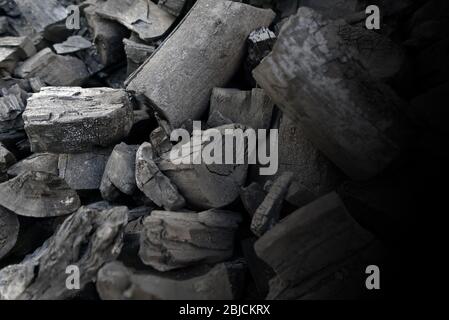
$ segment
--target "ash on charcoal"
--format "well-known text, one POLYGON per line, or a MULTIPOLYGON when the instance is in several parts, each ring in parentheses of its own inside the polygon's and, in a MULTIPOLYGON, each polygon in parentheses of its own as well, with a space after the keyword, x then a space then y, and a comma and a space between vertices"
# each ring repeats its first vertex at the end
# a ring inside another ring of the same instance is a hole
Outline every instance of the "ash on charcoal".
POLYGON ((4 69, 10 72, 13 72, 16 66, 19 61, 24 60, 30 57, 36 53, 36 48, 28 37, 0 37, 0 69, 4 69))
POLYGON ((10 167, 7 172, 9 176, 13 176, 14 177, 22 174, 28 171, 41 172, 48 173, 54 175, 59 175, 58 165, 59 155, 55 154, 47 153, 36 153, 18 162, 10 167))
POLYGON ((298 121, 309 139, 331 160, 353 179, 367 179, 381 172, 397 155, 399 150, 397 141, 400 117, 399 111, 401 106, 397 97, 390 89, 376 81, 370 76, 369 71, 362 67, 358 58, 359 54, 338 35, 342 23, 328 21, 309 8, 300 8, 297 14, 287 21, 271 54, 254 70, 253 74, 257 82, 287 115, 298 121))
POLYGON ((161 171, 155 161, 155 156, 154 151, 150 143, 143 143, 139 148, 136 155, 136 170, 135 170, 137 185, 140 190, 159 207, 163 207, 168 210, 177 210, 183 208, 185 205, 185 199, 179 192, 177 186, 165 175, 161 171))
POLYGON ((28 171, 10 180, 0 184, 0 205, 10 210, 19 215, 34 217, 51 217, 65 215, 75 212, 80 206, 80 200, 76 192, 68 187, 65 181, 54 175, 42 172, 32 172, 28 171))
POLYGON ((84 62, 75 57, 58 55, 54 53, 50 48, 47 48, 42 50, 27 60, 22 64, 16 68, 15 73, 18 77, 25 78, 38 77, 49 86, 73 86, 80 85, 90 76, 84 62))
POLYGON ((81 36, 70 36, 67 40, 61 43, 57 44, 53 46, 57 54, 66 54, 73 53, 90 48, 93 44, 88 40, 81 36))
POLYGON ((133 124, 133 115, 132 106, 127 93, 123 90, 106 88, 90 88, 84 89, 77 87, 43 87, 40 93, 35 93, 28 101, 27 109, 23 114, 25 129, 30 140, 33 152, 42 152, 46 151, 58 153, 67 153, 86 152, 92 150, 96 147, 107 147, 115 144, 127 136, 133 124))
POLYGON ((141 39, 147 41, 154 40, 164 35, 175 21, 175 17, 160 8, 151 1, 139 0, 109 0, 99 5, 96 11, 99 15, 105 18, 113 20, 118 22, 132 31, 138 34, 141 39))
POLYGON ((119 207, 89 206, 80 208, 77 212, 67 218, 55 234, 31 255, 27 256, 20 264, 11 265, 0 270, 0 299, 10 300, 21 299, 31 300, 44 299, 65 299, 73 297, 77 294, 78 290, 69 290, 66 286, 66 268, 70 265, 76 265, 80 271, 80 287, 82 288, 94 280, 99 269, 106 263, 115 259, 121 250, 123 229, 127 221, 127 207, 119 207))
POLYGON ((69 187, 75 190, 99 190, 106 164, 111 153, 111 148, 107 148, 105 149, 97 149, 91 152, 75 154, 63 154, 59 155, 58 167, 59 177, 65 180, 69 187))
POLYGON ((144 221, 144 230, 141 235, 141 242, 139 255, 143 262, 160 271, 167 271, 203 263, 216 263, 230 258, 233 254, 234 240, 235 233, 241 220, 240 214, 219 210, 211 210, 198 213, 188 212, 154 211, 144 221))
POLYGON ((120 194, 120 192, 131 196, 137 190, 135 172, 136 154, 139 146, 133 145, 128 145, 124 143, 121 143, 114 148, 107 162, 101 181, 100 190, 102 195, 105 200, 114 201, 120 194))
POLYGON ((243 91, 236 89, 232 89, 214 88, 212 92, 210 104, 210 115, 207 123, 209 127, 216 127, 231 123, 237 123, 242 124, 254 129, 269 129, 274 105, 268 95, 261 89, 252 89, 252 91, 243 91), (226 122, 221 121, 224 118, 226 122))
MULTIPOLYGON (((100 295, 103 300, 182 300, 186 299, 191 300, 233 300, 239 297, 241 285, 244 279, 245 264, 240 261, 234 261, 232 262, 220 263, 199 275, 189 276, 189 272, 184 275, 180 272, 172 276, 164 276, 154 272, 150 273, 137 272, 129 268, 118 262, 113 262, 106 265, 98 272, 97 289, 100 295)), ((193 275, 198 272, 192 271, 193 275)))
POLYGON ((244 56, 246 39, 251 31, 259 27, 269 25, 275 16, 272 11, 255 8, 241 3, 226 1, 199 0, 176 30, 168 37, 158 49, 127 81, 127 89, 143 94, 151 101, 153 105, 170 123, 175 128, 179 128, 185 119, 198 120, 207 109, 212 89, 216 87, 224 87, 237 70, 244 56), (178 54, 183 51, 183 55, 178 54))
POLYGON ((4 208, 0 207, 0 259, 7 255, 16 243, 18 237, 19 231, 20 226, 19 221, 16 215, 4 208))
POLYGON ((124 39, 123 41, 127 58, 128 69, 127 70, 128 74, 132 73, 141 65, 145 62, 147 58, 153 54, 155 50, 155 47, 133 41, 128 39, 124 39))

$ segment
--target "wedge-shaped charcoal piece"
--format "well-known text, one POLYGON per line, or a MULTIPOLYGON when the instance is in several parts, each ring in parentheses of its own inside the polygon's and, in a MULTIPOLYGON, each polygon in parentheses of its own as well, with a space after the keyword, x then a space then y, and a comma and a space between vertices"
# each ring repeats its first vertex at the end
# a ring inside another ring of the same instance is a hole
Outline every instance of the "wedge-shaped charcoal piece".
POLYGON ((26 131, 30 140, 32 151, 37 152, 48 151, 58 153, 69 153, 86 152, 92 150, 96 147, 107 147, 115 144, 127 136, 133 124, 133 109, 128 95, 124 90, 105 88, 94 88, 84 89, 77 87, 44 87, 39 93, 35 93, 28 101, 28 105, 23 115, 26 131))
POLYGON ((210 210, 198 213, 186 212, 153 211, 144 221, 144 230, 141 235, 140 257, 144 263, 160 271, 166 271, 203 263, 214 263, 226 260, 233 255, 234 236, 241 218, 239 214, 231 212, 218 210, 210 210))
POLYGON ((158 7, 157 5, 150 1, 142 0, 108 0, 97 9, 98 14, 106 18, 114 20, 125 26, 130 30, 138 34, 141 39, 146 41, 159 38, 165 34, 174 22, 175 17, 158 7))
POLYGON ((89 74, 84 63, 80 59, 73 57, 54 54, 51 49, 47 48, 42 50, 27 60, 15 70, 15 74, 19 77, 24 78, 38 77, 48 85, 55 86, 68 86, 81 85, 89 76, 89 74))
MULTIPOLYGON (((274 104, 262 89, 254 89, 251 91, 243 91, 235 89, 230 89, 214 88, 212 92, 210 110, 211 116, 216 112, 217 112, 233 123, 237 123, 245 125, 254 129, 267 129, 270 127, 274 104)), ((213 117, 209 117, 208 124, 211 127, 217 127, 228 123, 221 123, 215 119, 213 117)))
POLYGON ((206 271, 198 270, 199 275, 184 275, 185 272, 180 271, 170 277, 165 276, 155 273, 146 273, 136 272, 128 268, 119 262, 113 262, 106 265, 100 269, 97 278, 97 289, 102 300, 181 300, 185 299, 192 300, 233 300, 238 298, 244 278, 245 264, 239 261, 232 262, 221 263, 206 271))
POLYGON ((98 149, 91 152, 76 154, 61 154, 59 157, 58 167, 59 171, 59 176, 66 181, 70 188, 77 190, 94 190, 99 189, 107 161, 111 153, 111 148, 105 149, 98 149))
POLYGON ((288 192, 289 188, 294 176, 292 172, 285 172, 277 178, 271 187, 267 195, 255 212, 251 224, 251 231, 258 236, 262 236, 265 232, 269 230, 278 222, 284 199, 288 192))
POLYGON ((0 184, 0 205, 10 210, 19 215, 34 217, 51 217, 65 215, 75 212, 80 206, 80 200, 76 192, 68 187, 65 181, 54 175, 42 172, 32 172, 28 171, 6 182, 0 184))
POLYGON ((66 271, 69 266, 77 266, 79 273, 79 282, 81 290, 87 284, 94 280, 99 269, 106 263, 114 260, 120 252, 122 244, 122 233, 127 221, 127 215, 128 211, 126 207, 105 207, 93 205, 81 208, 65 220, 56 233, 31 255, 27 256, 20 264, 12 265, 0 270, 0 299, 11 300, 60 300, 74 297, 80 290, 72 290, 67 286, 68 280, 66 271))
POLYGON ((127 68, 128 74, 130 74, 135 71, 138 67, 144 63, 149 56, 155 51, 155 47, 132 41, 128 39, 124 39, 123 42, 125 47, 125 51, 127 56, 128 70, 127 68))
POLYGON ((258 83, 284 112, 294 120, 299 122, 305 133, 315 146, 348 175, 354 179, 367 179, 381 172, 398 154, 398 139, 400 128, 400 103, 396 95, 388 88, 373 79, 359 58, 361 53, 339 36, 339 31, 343 26, 341 21, 332 22, 324 20, 319 14, 308 8, 301 7, 297 14, 288 20, 283 27, 272 53, 254 70, 253 75, 258 83))
POLYGON ((0 208, 0 259, 7 255, 16 243, 18 237, 19 231, 20 226, 19 221, 16 215, 1 207, 0 208))
POLYGON ((6 173, 9 167, 16 163, 16 159, 14 155, 0 142, 0 182, 7 180, 7 176, 6 173))
POLYGON ((203 140, 194 136, 186 144, 182 142, 174 147, 171 151, 163 155, 158 161, 158 165, 161 170, 179 189, 181 193, 186 199, 188 203, 202 209, 217 208, 231 204, 239 197, 240 189, 246 181, 248 166, 246 159, 247 151, 244 144, 233 143, 233 150, 226 150, 224 141, 235 138, 234 132, 240 128, 243 133, 246 128, 243 126, 232 124, 211 129, 207 131, 202 131, 204 136, 213 130, 216 134, 209 136, 209 141, 203 136, 203 140), (220 154, 225 157, 226 152, 233 153, 233 163, 238 159, 242 159, 241 164, 224 164, 226 160, 221 157, 214 159, 210 165, 204 159, 204 155, 214 154, 215 150, 217 155, 220 154), (228 129, 233 133, 226 133, 228 129))
POLYGON ((185 198, 180 194, 176 185, 171 182, 169 178, 162 173, 155 162, 155 157, 153 149, 150 143, 143 143, 139 148, 136 155, 136 168, 135 172, 137 185, 140 190, 159 207, 163 207, 168 210, 175 210, 180 209, 185 206, 185 198))
POLYGON ((246 39, 250 32, 259 27, 269 25, 274 17, 274 13, 270 10, 259 9, 240 3, 228 1, 200 0, 194 6, 181 24, 158 49, 127 81, 127 88, 145 95, 152 103, 169 121, 174 128, 179 128, 185 119, 198 120, 207 108, 213 87, 222 87, 228 82, 238 69, 244 56, 246 39))
POLYGON ((27 59, 29 57, 35 54, 36 50, 32 42, 29 38, 25 37, 0 37, 0 69, 4 69, 12 73, 18 61, 27 59))
POLYGON ((8 175, 13 176, 17 176, 22 174, 28 171, 43 172, 48 173, 54 175, 59 175, 58 165, 59 155, 55 154, 47 153, 38 153, 30 156, 26 158, 11 166, 7 171, 8 175))
POLYGON ((266 196, 266 193, 261 185, 256 182, 252 182, 249 186, 241 188, 240 195, 241 200, 245 208, 250 215, 252 217, 258 208, 264 200, 266 196))
POLYGON ((349 257, 365 247, 373 240, 373 236, 357 224, 346 210, 342 202, 336 193, 330 193, 291 214, 278 223, 275 227, 263 235, 255 244, 255 249, 258 256, 273 268, 279 278, 285 283, 294 286, 302 282, 321 270, 339 262, 349 257))
POLYGON ((181 14, 184 7, 187 1, 188 0, 161 0, 158 2, 158 6, 172 15, 177 17, 181 14))
POLYGON ((61 43, 57 44, 53 46, 57 54, 66 54, 73 53, 90 48, 93 44, 88 40, 81 36, 70 36, 68 39, 61 43))
POLYGON ((136 153, 139 146, 124 144, 126 143, 121 143, 114 148, 107 162, 101 182, 100 190, 104 199, 111 201, 115 199, 115 196, 120 194, 118 191, 131 196, 137 189, 136 182, 135 171, 136 153), (117 189, 117 193, 113 191, 117 189))

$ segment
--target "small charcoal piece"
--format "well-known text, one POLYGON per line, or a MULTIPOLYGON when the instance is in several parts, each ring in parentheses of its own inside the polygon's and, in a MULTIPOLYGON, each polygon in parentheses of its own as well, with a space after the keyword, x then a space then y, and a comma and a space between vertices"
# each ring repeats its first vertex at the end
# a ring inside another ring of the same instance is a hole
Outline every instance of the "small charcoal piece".
POLYGON ((80 200, 76 192, 68 187, 65 181, 54 175, 48 173, 27 171, 10 180, 0 184, 0 205, 19 215, 34 217, 51 217, 65 215, 75 212, 81 205, 80 200))
POLYGON ((50 300, 59 300, 73 298, 80 290, 70 290, 66 285, 68 274, 66 273, 67 267, 73 265, 79 267, 80 283, 81 289, 94 280, 99 269, 106 263, 113 260, 119 255, 122 244, 122 233, 127 221, 127 215, 128 211, 126 207, 110 207, 92 205, 81 208, 75 213, 66 219, 56 233, 31 255, 27 256, 20 264, 10 265, 0 270, 0 300, 35 300, 39 299, 50 300))
POLYGON ((123 41, 127 58, 127 65, 128 63, 127 70, 128 74, 133 73, 138 67, 144 63, 149 56, 154 53, 155 47, 140 43, 135 42, 128 39, 124 39, 123 41))
POLYGON ((88 40, 81 36, 70 36, 67 40, 61 43, 57 44, 53 46, 57 54, 66 54, 73 53, 90 48, 93 44, 88 40))
POLYGON ((180 194, 176 185, 171 182, 169 178, 162 173, 155 162, 155 157, 153 149, 150 143, 145 142, 139 148, 136 155, 136 167, 135 174, 138 188, 159 207, 163 207, 167 210, 177 210, 183 208, 185 205, 185 198, 180 194))
POLYGON ((166 271, 203 263, 215 263, 226 260, 232 256, 234 244, 234 236, 241 218, 239 214, 227 211, 217 210, 210 210, 198 213, 188 212, 153 211, 144 221, 144 230, 141 235, 141 242, 139 255, 144 263, 160 271, 166 271))
POLYGON ((100 297, 104 300, 233 300, 238 298, 244 278, 245 264, 240 261, 219 263, 206 272, 199 275, 189 276, 189 274, 184 275, 185 272, 179 271, 172 277, 162 276, 156 273, 148 273, 136 272, 128 268, 119 262, 114 262, 107 264, 99 271, 96 284, 100 297))
POLYGON ((23 64, 16 68, 15 73, 18 77, 25 78, 38 77, 49 86, 73 86, 80 85, 90 76, 84 62, 75 57, 58 55, 54 53, 50 48, 45 48, 24 62, 23 64))
POLYGON ((250 32, 258 27, 270 25, 274 17, 274 13, 270 10, 260 9, 241 3, 219 0, 199 0, 176 30, 168 37, 158 49, 127 81, 127 89, 145 95, 153 105, 169 121, 173 128, 179 128, 186 119, 198 120, 207 109, 212 89, 224 86, 236 72, 240 65, 244 56, 246 39, 250 32))
POLYGON ((32 151, 37 152, 73 153, 90 151, 97 147, 107 147, 115 144, 127 136, 133 124, 133 112, 131 103, 127 93, 123 90, 107 88, 92 88, 84 89, 77 87, 44 87, 39 93, 35 93, 28 101, 28 105, 23 115, 25 129, 30 140, 32 151))
POLYGON ((24 60, 30 57, 36 53, 36 49, 31 40, 27 37, 0 37, 0 69, 4 69, 9 72, 13 72, 16 66, 17 62, 24 60))
POLYGON ((99 189, 107 161, 111 153, 111 148, 105 149, 97 149, 91 152, 75 154, 61 154, 59 157, 58 168, 60 177, 66 181, 70 188, 77 190, 94 190, 99 189))
POLYGON ((17 176, 22 174, 28 171, 41 172, 48 173, 54 175, 59 175, 58 165, 59 155, 55 154, 47 153, 36 153, 18 162, 10 167, 7 172, 9 176, 17 176))
POLYGON ((14 155, 0 142, 0 182, 6 181, 7 179, 7 174, 6 174, 9 167, 16 163, 16 159, 14 155))
POLYGON ((215 112, 227 119, 232 123, 242 124, 254 129, 270 129, 271 121, 274 105, 269 96, 261 89, 254 89, 251 91, 244 91, 233 89, 214 88, 212 92, 210 107, 210 116, 207 124, 210 127, 216 127, 227 124, 220 121, 220 116, 218 119, 213 116, 215 112))
POLYGON ((251 32, 249 36, 247 41, 248 45, 248 52, 245 63, 245 67, 248 71, 252 71, 256 67, 259 65, 263 58, 264 58, 271 52, 276 41, 276 36, 271 30, 266 27, 262 27, 255 30, 251 32))
POLYGON ((16 215, 1 207, 0 208, 0 259, 7 255, 16 243, 18 237, 19 231, 20 226, 19 221, 16 215))

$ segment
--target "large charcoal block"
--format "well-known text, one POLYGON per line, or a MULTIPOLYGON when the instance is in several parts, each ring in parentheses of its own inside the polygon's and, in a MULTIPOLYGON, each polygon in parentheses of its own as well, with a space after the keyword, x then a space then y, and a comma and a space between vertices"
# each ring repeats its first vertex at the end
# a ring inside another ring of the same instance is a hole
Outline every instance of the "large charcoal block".
POLYGON ((96 147, 109 147, 127 136, 133 124, 133 113, 132 106, 127 93, 123 90, 106 88, 83 89, 78 87, 45 87, 39 93, 33 94, 23 115, 26 131, 30 140, 32 150, 36 152, 46 151, 58 153, 77 153, 89 151, 96 147))
POLYGON ((228 82, 238 69, 245 53, 245 43, 250 32, 259 27, 269 25, 274 17, 274 13, 269 10, 255 8, 241 3, 226 1, 198 0, 184 20, 164 42, 147 62, 140 67, 127 81, 127 88, 145 95, 154 106, 158 110, 166 117, 174 128, 179 128, 184 120, 189 119, 198 120, 207 108, 213 87, 222 87, 228 82))

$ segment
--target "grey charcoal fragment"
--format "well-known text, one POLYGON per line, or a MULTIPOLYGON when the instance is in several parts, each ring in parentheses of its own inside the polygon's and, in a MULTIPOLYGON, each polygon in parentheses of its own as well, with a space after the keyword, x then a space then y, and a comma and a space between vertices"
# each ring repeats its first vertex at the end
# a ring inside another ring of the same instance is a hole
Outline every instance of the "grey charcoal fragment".
POLYGON ((50 33, 52 26, 60 22, 67 18, 67 13, 66 8, 59 3, 58 0, 42 0, 38 1, 32 0, 15 0, 16 3, 20 11, 22 16, 33 29, 36 33, 40 33, 45 31, 50 33))
POLYGON ((367 179, 379 173, 397 156, 399 149, 397 141, 401 117, 400 111, 401 103, 392 90, 374 79, 360 60, 360 53, 338 34, 344 22, 340 21, 333 22, 325 20, 322 16, 311 9, 302 7, 295 16, 291 17, 284 25, 272 52, 253 72, 256 81, 285 113, 300 124, 306 135, 318 149, 353 179, 367 179))
POLYGON ((20 12, 15 1, 16 0, 0 0, 0 9, 4 11, 7 16, 14 17, 20 16, 21 13, 20 12))
POLYGON ((260 89, 252 89, 252 91, 243 91, 236 89, 232 89, 214 88, 212 92, 210 106, 210 113, 212 114, 216 112, 226 119, 226 122, 221 122, 216 118, 209 117, 208 126, 212 127, 216 127, 227 124, 229 122, 242 124, 254 129, 269 129, 271 121, 274 105, 269 96, 265 94, 264 90, 260 89))
POLYGON ((144 263, 160 271, 167 271, 203 263, 216 263, 230 258, 233 253, 235 233, 241 220, 240 214, 227 211, 213 209, 198 213, 188 212, 153 211, 144 221, 144 230, 141 234, 141 243, 139 255, 144 263))
POLYGON ((157 128, 151 132, 150 137, 151 144, 157 156, 159 156, 171 150, 173 146, 171 140, 170 142, 170 137, 162 127, 157 128))
POLYGON ((47 173, 54 175, 59 175, 58 165, 59 155, 55 154, 47 153, 36 153, 24 159, 13 165, 8 169, 7 173, 11 176, 17 176, 22 174, 28 171, 42 172, 47 173))
POLYGON ((131 195, 137 190, 135 173, 136 153, 139 147, 136 145, 129 145, 122 143, 115 146, 107 162, 101 182, 100 188, 103 198, 110 201, 115 200, 116 196, 121 194, 119 192, 129 195, 131 195))
POLYGON ((177 17, 181 14, 187 0, 159 0, 158 5, 161 8, 172 15, 176 17, 177 17))
POLYGON ((128 74, 132 73, 150 57, 155 51, 155 47, 140 43, 138 43, 128 39, 123 39, 124 46, 127 57, 128 68, 127 70, 128 74))
POLYGON ((262 204, 266 196, 266 193, 260 184, 256 182, 252 182, 249 186, 241 188, 240 197, 243 204, 246 210, 252 218, 258 207, 262 204))
POLYGON ((40 51, 35 55, 28 59, 23 64, 16 68, 15 73, 18 77, 25 78, 39 77, 44 82, 48 85, 55 86, 73 86, 80 85, 90 76, 85 65, 81 60, 75 57, 58 55, 54 53, 49 47, 40 51))
POLYGON ((283 202, 294 176, 292 172, 285 172, 277 178, 274 182, 265 198, 256 211, 253 216, 251 224, 251 231, 259 237, 269 230, 278 222, 283 202))
POLYGON ((95 190, 99 189, 107 161, 111 153, 111 148, 105 149, 98 149, 91 152, 75 154, 63 154, 59 155, 58 167, 59 171, 59 176, 66 181, 70 188, 77 190, 95 190))
POLYGON ((24 60, 28 58, 36 53, 36 48, 28 37, 0 37, 0 69, 4 69, 9 72, 13 72, 16 66, 19 61, 24 60))
POLYGON ((206 147, 210 150, 217 148, 223 150, 225 141, 230 134, 226 132, 228 128, 232 130, 239 129, 245 130, 244 126, 232 124, 215 128, 221 135, 221 139, 217 139, 213 138, 212 141, 200 141, 194 137, 187 143, 180 142, 171 151, 161 156, 157 163, 160 169, 178 188, 189 204, 202 209, 206 209, 223 207, 232 203, 239 197, 240 189, 245 183, 247 175, 248 165, 245 161, 248 150, 237 149, 234 143, 234 155, 243 156, 243 164, 221 164, 215 163, 207 165, 203 160, 200 165, 195 163, 203 153, 207 153, 206 147), (182 163, 182 159, 190 159, 188 164, 182 163))
POLYGON ((0 182, 6 181, 7 179, 7 174, 6 174, 9 167, 16 163, 16 159, 14 155, 0 142, 0 182))
POLYGON ((165 34, 174 22, 175 17, 164 11, 151 1, 141 0, 108 0, 100 5, 96 11, 101 16, 118 22, 132 31, 138 34, 141 39, 146 41, 158 39, 165 34))
POLYGON ((73 298, 80 290, 71 290, 66 286, 67 274, 67 266, 74 265, 79 268, 81 289, 95 280, 98 271, 105 263, 115 260, 121 249, 123 237, 123 230, 127 222, 127 207, 112 207, 88 206, 81 208, 75 213, 66 219, 54 235, 32 254, 28 256, 19 264, 7 266, 0 271, 0 299, 9 300, 59 300, 73 298))
POLYGON ((0 207, 0 260, 4 257, 9 253, 16 243, 18 237, 20 225, 17 216, 13 213, 4 208, 0 207))
POLYGON ((1 16, 0 19, 0 35, 3 35, 9 31, 9 25, 8 18, 4 16, 1 16))
POLYGON ((249 36, 247 41, 248 45, 248 55, 246 59, 246 66, 249 70, 253 70, 262 60, 265 57, 271 52, 276 41, 276 36, 271 30, 266 27, 262 27, 255 30, 251 32, 249 36))
POLYGON ((274 269, 279 280, 291 287, 296 286, 326 268, 342 261, 359 252, 371 243, 374 239, 372 235, 361 227, 357 223, 348 213, 338 195, 332 192, 294 212, 282 220, 272 229, 263 235, 255 244, 255 249, 258 256, 274 269))
POLYGON ((42 172, 32 172, 28 171, 10 180, 0 184, 0 205, 10 210, 19 215, 31 217, 51 217, 67 215, 76 211, 81 205, 80 200, 76 192, 68 187, 65 181, 54 175, 42 172))
POLYGON ((185 272, 179 271, 174 275, 169 277, 153 272, 138 272, 128 268, 119 262, 113 262, 106 265, 99 271, 97 279, 97 289, 102 300, 182 300, 186 299, 191 300, 234 300, 238 298, 239 289, 242 285, 244 278, 245 264, 239 261, 218 264, 204 272, 200 272, 200 275, 184 275, 185 272))
POLYGON ((93 88, 83 89, 79 87, 44 87, 39 93, 35 93, 28 101, 28 105, 23 115, 25 129, 30 140, 32 151, 37 152, 74 153, 87 152, 99 147, 107 147, 115 144, 127 136, 133 124, 133 108, 128 95, 124 90, 107 88, 93 88))
POLYGON ((226 85, 239 68, 244 57, 246 40, 250 32, 258 27, 270 25, 274 17, 274 12, 249 6, 241 3, 221 0, 199 0, 176 30, 169 36, 152 56, 134 73, 127 79, 127 89, 145 95, 154 106, 170 123, 175 128, 179 128, 185 119, 198 120, 207 109, 212 89, 226 85))
POLYGON ((56 44, 53 46, 57 54, 66 54, 73 53, 90 48, 93 44, 88 40, 81 36, 70 36, 68 39, 61 43, 56 44))
POLYGON ((163 207, 168 210, 177 210, 183 208, 185 205, 185 199, 179 192, 177 186, 165 175, 161 172, 155 161, 154 151, 150 143, 145 142, 139 148, 136 155, 136 180, 138 188, 159 207, 163 207))

